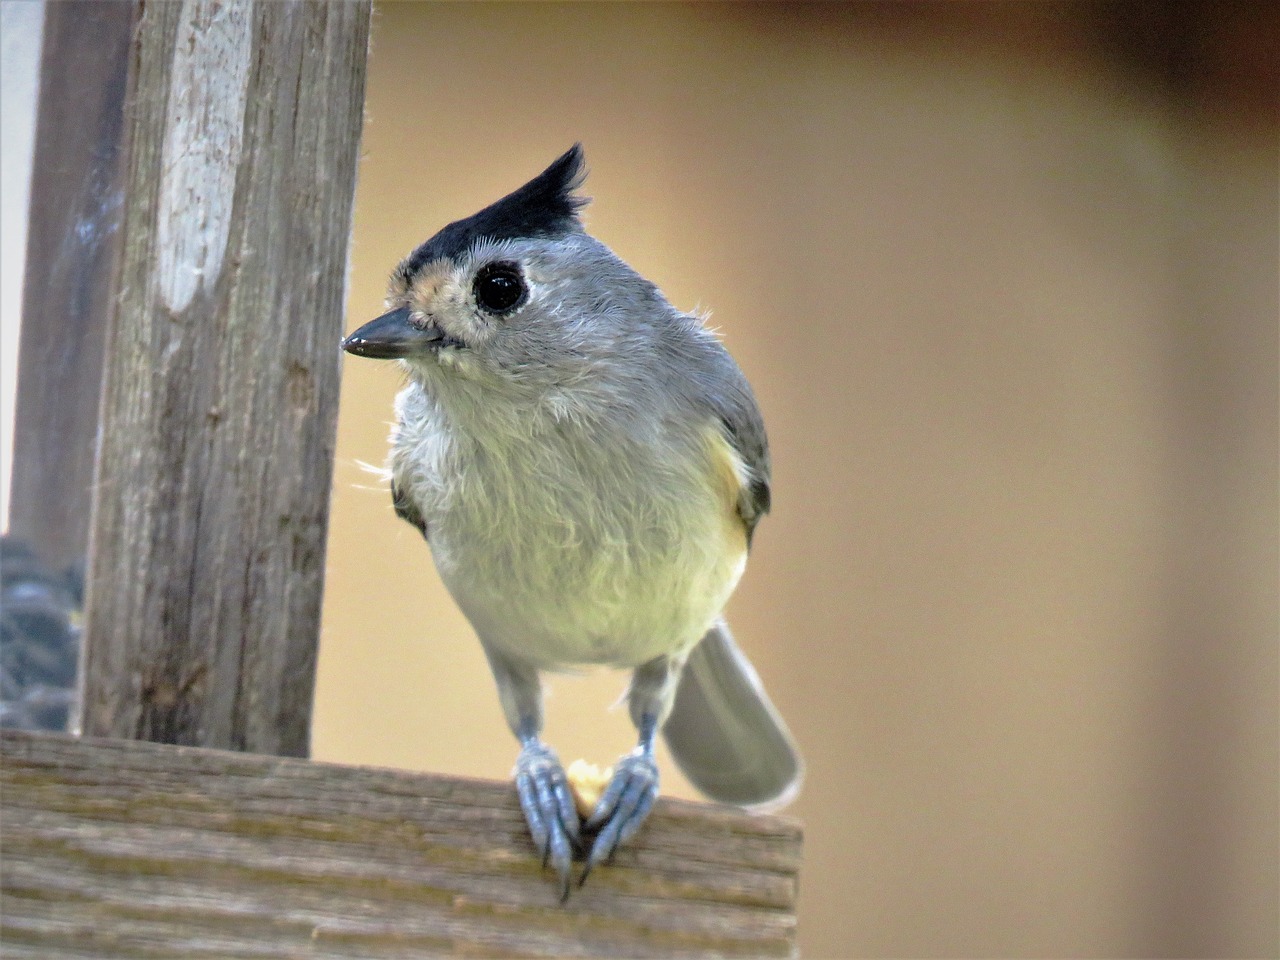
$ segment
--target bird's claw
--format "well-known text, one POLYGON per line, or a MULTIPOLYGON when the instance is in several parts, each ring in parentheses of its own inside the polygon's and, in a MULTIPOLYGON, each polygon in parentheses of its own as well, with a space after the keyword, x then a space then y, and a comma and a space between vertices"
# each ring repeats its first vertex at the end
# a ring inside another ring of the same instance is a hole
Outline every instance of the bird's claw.
POLYGON ((522 808, 535 845, 541 854, 543 867, 552 865, 559 877, 562 903, 569 895, 573 853, 581 848, 578 816, 564 771, 554 751, 537 740, 525 744, 517 760, 515 771, 516 786, 522 808))
POLYGON ((579 883, 581 885, 595 866, 611 859, 619 846, 633 836, 645 820, 657 797, 659 788, 659 773, 651 752, 641 747, 621 759, 605 791, 585 826, 588 831, 597 831, 579 883))

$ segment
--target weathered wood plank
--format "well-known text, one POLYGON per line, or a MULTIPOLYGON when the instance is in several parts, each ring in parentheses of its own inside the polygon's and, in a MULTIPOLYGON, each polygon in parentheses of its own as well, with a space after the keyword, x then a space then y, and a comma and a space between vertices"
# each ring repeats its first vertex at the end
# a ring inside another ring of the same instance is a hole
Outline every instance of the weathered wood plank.
POLYGON ((1 732, 0 739, 4 868, 0 883, 0 935, 6 957, 282 957, 365 958, 442 956, 789 956, 795 951, 795 910, 802 833, 796 821, 665 799, 636 839, 561 907, 553 877, 541 870, 510 784, 134 742, 77 739, 59 735, 1 732))
POLYGON ((339 383, 339 352, 356 162, 361 129, 370 8, 369 0, 217 3, 209 0, 145 4, 134 39, 126 117, 128 148, 118 294, 107 354, 100 453, 94 494, 87 610, 83 726, 85 733, 297 755, 307 754, 339 383))
POLYGON ((58 569, 85 562, 105 340, 122 214, 121 165, 124 105, 129 49, 137 4, 129 0, 69 0, 46 5, 37 127, 32 177, 14 427, 14 452, 10 507, 10 532, 28 544, 46 564, 58 569))

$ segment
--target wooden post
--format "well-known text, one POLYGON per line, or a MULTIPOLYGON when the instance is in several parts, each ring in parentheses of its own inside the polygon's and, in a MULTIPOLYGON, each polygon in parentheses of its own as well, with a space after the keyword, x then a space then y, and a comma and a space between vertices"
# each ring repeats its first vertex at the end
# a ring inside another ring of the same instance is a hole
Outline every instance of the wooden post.
POLYGON ((124 103, 131 39, 137 5, 131 0, 70 0, 46 5, 38 115, 33 165, 14 429, 14 453, 10 508, 10 532, 28 544, 46 564, 59 569, 85 562, 106 327, 111 308, 122 212, 121 165, 124 103))
POLYGON ((80 741, 60 735, 0 732, 0 778, 5 802, 0 834, 5 859, 0 881, 0 933, 6 957, 223 957, 400 958, 442 956, 763 957, 795 955, 795 906, 802 837, 797 822, 663 798, 641 832, 561 907, 555 879, 541 869, 511 785, 124 741, 80 741))
POLYGON ((299 756, 307 754, 336 419, 347 252, 362 115, 370 9, 368 0, 217 3, 207 0, 144 5, 133 44, 125 124, 128 144, 121 260, 107 354, 91 535, 82 705, 84 733, 299 756))

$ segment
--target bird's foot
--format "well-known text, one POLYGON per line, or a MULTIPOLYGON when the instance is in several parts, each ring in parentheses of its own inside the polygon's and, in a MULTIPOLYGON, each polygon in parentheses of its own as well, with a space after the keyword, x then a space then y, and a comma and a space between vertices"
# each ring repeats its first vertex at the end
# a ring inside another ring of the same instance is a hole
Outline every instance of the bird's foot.
POLYGON ((651 751, 641 746, 620 760, 608 785, 591 816, 585 823, 586 830, 596 832, 580 882, 580 886, 595 866, 611 859, 619 846, 633 836, 645 820, 658 795, 659 785, 659 773, 651 751))
POLYGON ((578 815, 564 771, 554 751, 536 739, 530 739, 524 745, 516 762, 515 779, 520 802, 535 845, 541 853, 544 868, 549 864, 554 867, 559 878, 562 903, 569 897, 572 857, 581 846, 578 815))

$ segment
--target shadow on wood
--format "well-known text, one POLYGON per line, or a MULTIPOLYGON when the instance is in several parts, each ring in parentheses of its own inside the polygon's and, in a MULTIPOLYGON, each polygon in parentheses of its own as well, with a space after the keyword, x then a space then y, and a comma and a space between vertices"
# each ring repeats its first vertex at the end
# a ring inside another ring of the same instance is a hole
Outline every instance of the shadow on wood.
POLYGON ((561 908, 552 876, 541 870, 510 784, 156 744, 7 731, 0 733, 3 795, 0 933, 6 957, 285 956, 371 958, 443 955, 756 956, 793 956, 801 829, 795 820, 665 799, 634 841, 561 908))

